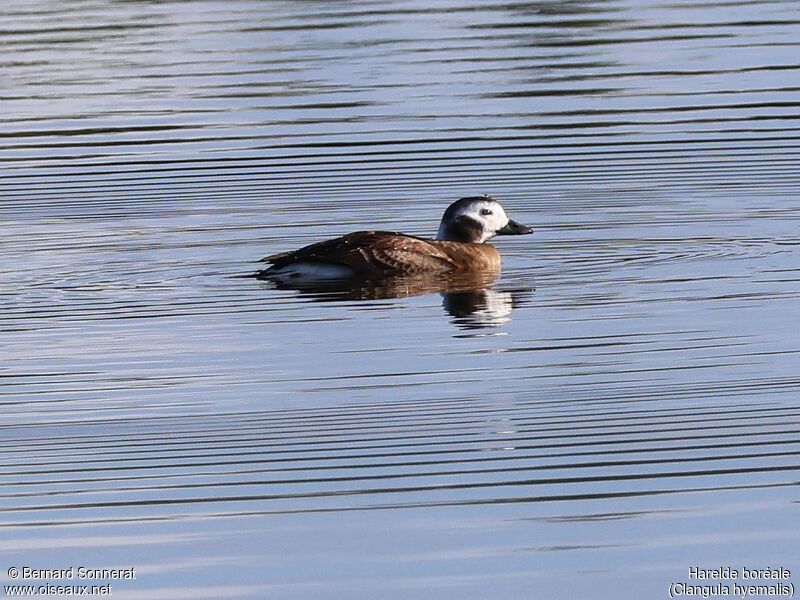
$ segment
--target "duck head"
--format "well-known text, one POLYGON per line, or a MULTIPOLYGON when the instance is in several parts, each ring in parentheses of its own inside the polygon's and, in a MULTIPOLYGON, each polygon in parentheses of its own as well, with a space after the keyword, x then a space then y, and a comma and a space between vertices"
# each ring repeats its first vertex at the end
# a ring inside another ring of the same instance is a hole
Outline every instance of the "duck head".
POLYGON ((488 195, 462 198, 449 206, 443 216, 437 235, 438 240, 478 243, 482 243, 496 235, 514 235, 529 234, 533 232, 531 228, 520 224, 508 217, 500 203, 488 195))

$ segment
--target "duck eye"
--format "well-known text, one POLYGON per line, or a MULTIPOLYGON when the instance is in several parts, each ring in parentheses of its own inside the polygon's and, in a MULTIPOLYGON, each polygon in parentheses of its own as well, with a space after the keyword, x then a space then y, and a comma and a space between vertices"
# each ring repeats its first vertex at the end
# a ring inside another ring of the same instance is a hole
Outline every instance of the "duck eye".
POLYGON ((480 214, 485 216, 492 215, 492 210, 485 208, 480 210, 480 214))

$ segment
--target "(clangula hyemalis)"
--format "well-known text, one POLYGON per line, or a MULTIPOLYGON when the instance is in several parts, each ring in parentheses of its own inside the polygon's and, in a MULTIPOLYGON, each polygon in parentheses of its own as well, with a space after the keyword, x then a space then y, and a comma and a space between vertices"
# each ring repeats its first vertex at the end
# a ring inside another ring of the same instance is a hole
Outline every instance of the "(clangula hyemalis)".
POLYGON ((444 214, 435 240, 384 231, 361 231, 306 246, 297 250, 271 255, 261 260, 271 265, 255 275, 261 278, 294 278, 337 279, 353 277, 372 277, 388 275, 411 275, 456 273, 470 271, 499 271, 501 261, 499 251, 485 242, 496 235, 516 235, 532 233, 532 229, 510 219, 499 202, 488 196, 476 196, 459 199, 448 207, 444 214))

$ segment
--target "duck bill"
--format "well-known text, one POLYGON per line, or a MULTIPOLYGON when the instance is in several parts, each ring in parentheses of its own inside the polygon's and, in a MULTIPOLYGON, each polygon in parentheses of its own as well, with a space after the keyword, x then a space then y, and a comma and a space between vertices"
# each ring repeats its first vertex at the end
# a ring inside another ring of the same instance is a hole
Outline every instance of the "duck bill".
POLYGON ((496 235, 518 235, 529 234, 533 233, 533 229, 527 226, 521 224, 513 220, 509 219, 508 223, 501 229, 497 230, 496 235))

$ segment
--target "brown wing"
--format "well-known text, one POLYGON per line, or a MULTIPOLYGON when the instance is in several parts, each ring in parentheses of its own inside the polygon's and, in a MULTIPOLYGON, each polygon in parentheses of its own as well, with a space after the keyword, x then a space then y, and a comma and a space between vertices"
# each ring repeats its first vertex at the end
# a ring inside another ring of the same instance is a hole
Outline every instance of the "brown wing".
POLYGON ((454 266, 454 262, 448 254, 426 240, 391 232, 375 231, 362 231, 307 246, 291 252, 286 252, 266 257, 264 261, 272 264, 272 269, 279 269, 293 263, 304 262, 319 262, 345 265, 361 273, 372 274, 399 272, 410 274, 451 270, 454 266))

